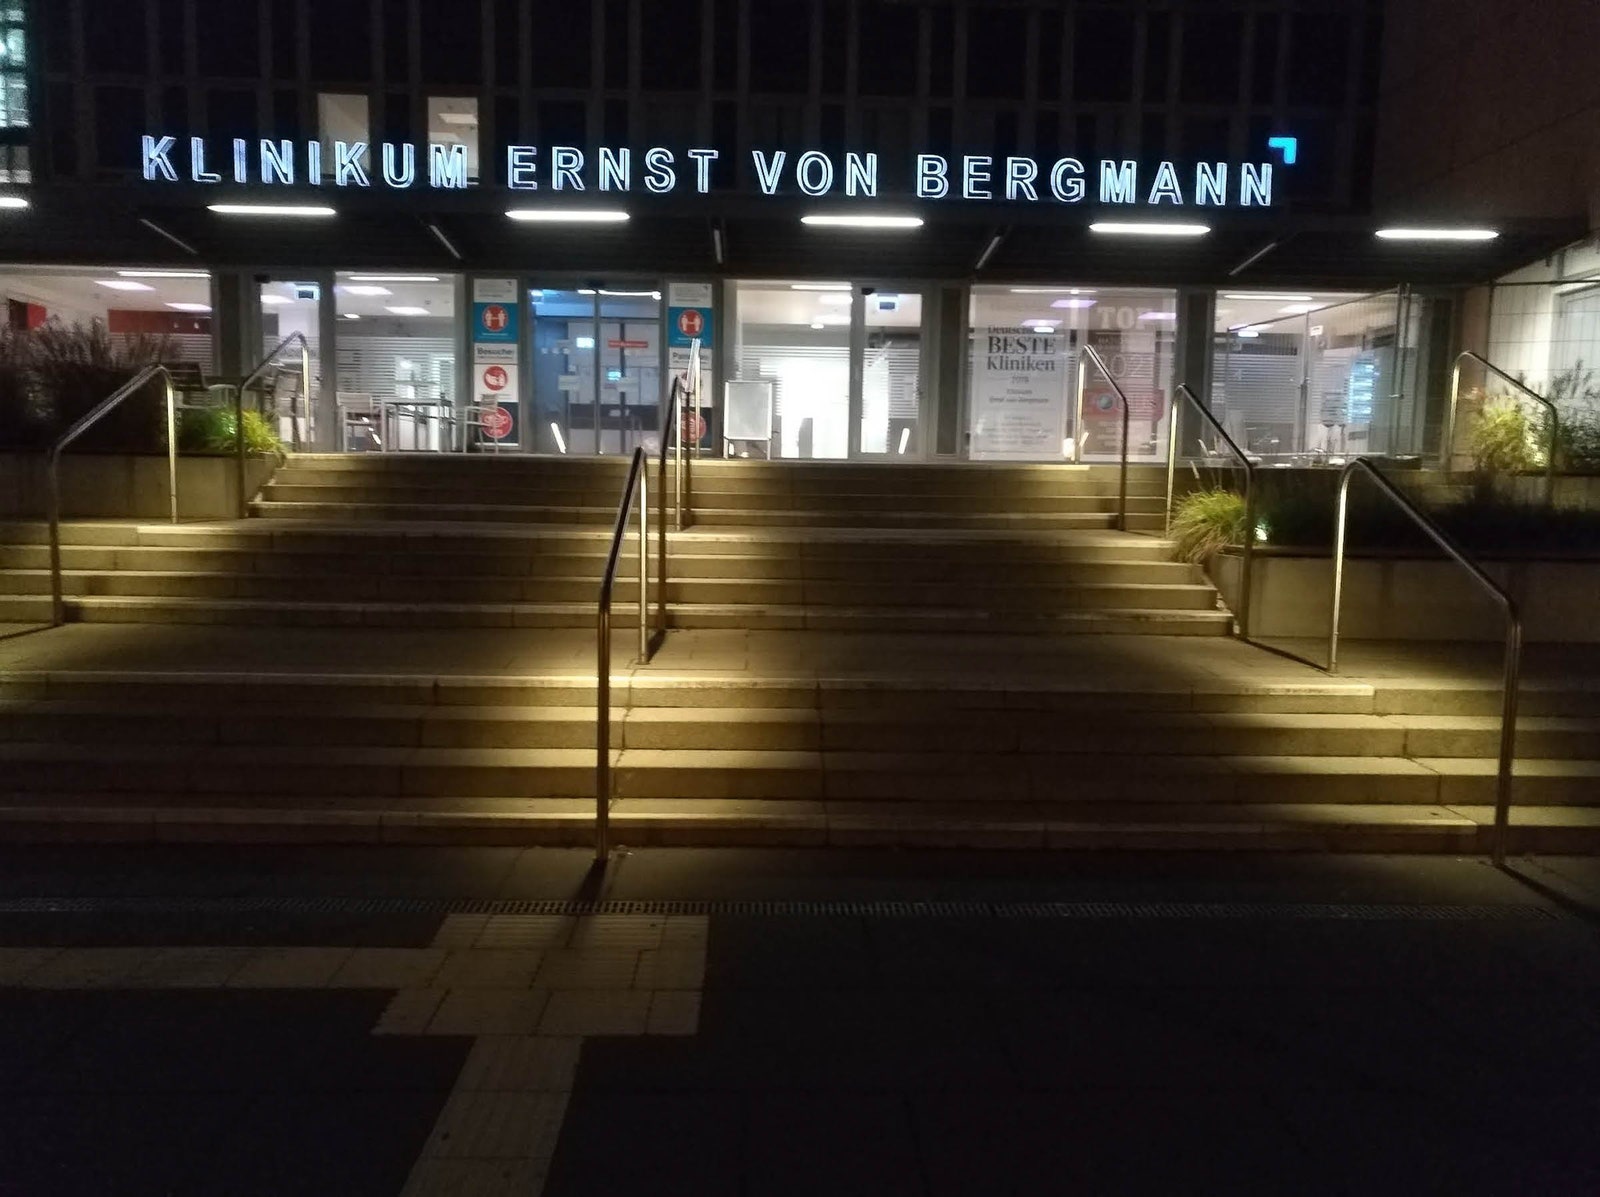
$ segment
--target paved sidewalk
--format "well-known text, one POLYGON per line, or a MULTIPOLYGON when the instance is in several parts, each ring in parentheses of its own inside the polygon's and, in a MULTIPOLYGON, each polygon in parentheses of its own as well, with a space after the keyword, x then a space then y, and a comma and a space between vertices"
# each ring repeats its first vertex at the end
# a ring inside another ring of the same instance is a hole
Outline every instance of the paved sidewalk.
POLYGON ((1280 1193, 1585 1195, 1600 1191, 1600 1030, 1591 1014, 1600 979, 1600 866, 1586 860, 1514 861, 1512 876, 1470 859, 639 851, 591 876, 586 853, 556 850, 0 849, 0 1194, 31 1194, 658 1194, 867 1195, 1280 1193))

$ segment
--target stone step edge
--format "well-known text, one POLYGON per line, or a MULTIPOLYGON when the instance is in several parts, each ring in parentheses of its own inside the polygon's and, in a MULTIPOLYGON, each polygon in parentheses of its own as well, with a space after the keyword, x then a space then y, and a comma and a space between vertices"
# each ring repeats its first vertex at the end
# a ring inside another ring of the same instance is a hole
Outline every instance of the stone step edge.
MULTIPOLYGON (((1007 820, 990 814, 880 812, 865 804, 825 803, 820 810, 783 817, 729 811, 708 803, 699 813, 662 801, 621 800, 610 813, 613 841, 624 846, 771 845, 1061 849, 1462 852, 1486 852, 1494 814, 1486 807, 1419 806, 1376 819, 1369 808, 1328 803, 1294 808, 1248 804, 1207 812, 1227 818, 1196 819, 1166 808, 1118 809, 1114 817, 1007 820)), ((573 809, 510 813, 368 809, 284 808, 280 809, 75 807, 0 805, 0 842, 153 842, 522 843, 586 847, 593 843, 594 814, 573 809)), ((1523 823, 1511 822, 1510 851, 1594 851, 1600 844, 1600 827, 1591 811, 1554 808, 1522 808, 1523 823)))

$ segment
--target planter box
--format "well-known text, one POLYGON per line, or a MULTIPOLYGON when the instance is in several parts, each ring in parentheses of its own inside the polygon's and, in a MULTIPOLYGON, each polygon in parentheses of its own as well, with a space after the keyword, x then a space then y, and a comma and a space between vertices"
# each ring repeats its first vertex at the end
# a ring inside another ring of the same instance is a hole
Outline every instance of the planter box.
MULTIPOLYGON (((59 469, 62 518, 167 519, 170 514, 168 495, 168 458, 159 456, 70 453, 62 458, 59 469)), ((191 455, 178 458, 178 489, 180 516, 187 519, 229 519, 237 517, 237 462, 232 455, 191 455)), ((43 518, 46 514, 46 462, 43 454, 0 453, 0 518, 43 518)), ((276 456, 256 456, 245 459, 247 493, 253 497, 270 479, 280 463, 276 456)))
MULTIPOLYGON (((1503 640, 1505 624, 1497 606, 1454 561, 1363 557, 1346 559, 1341 636, 1355 639, 1503 640)), ((1527 641, 1600 642, 1600 561, 1525 560, 1484 563, 1486 572, 1509 591, 1521 610, 1527 641)), ((1268 551, 1256 555, 1253 561, 1251 635, 1257 638, 1327 637, 1331 611, 1332 559, 1327 556, 1296 556, 1268 551)), ((1233 552, 1216 555, 1207 569, 1230 609, 1238 610, 1242 558, 1233 552)))

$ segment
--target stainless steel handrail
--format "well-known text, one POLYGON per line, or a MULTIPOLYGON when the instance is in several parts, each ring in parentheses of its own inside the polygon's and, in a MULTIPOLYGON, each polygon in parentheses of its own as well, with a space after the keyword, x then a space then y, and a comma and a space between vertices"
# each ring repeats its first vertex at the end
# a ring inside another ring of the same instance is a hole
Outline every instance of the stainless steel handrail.
POLYGON ((1506 619, 1506 635, 1503 665, 1501 721, 1494 827, 1490 850, 1495 865, 1503 865, 1511 799, 1523 627, 1516 603, 1507 592, 1484 572, 1455 541, 1364 457, 1356 457, 1343 468, 1340 476, 1334 549, 1334 573, 1327 673, 1336 673, 1345 552, 1346 524, 1349 485, 1356 471, 1364 472, 1405 514, 1476 581, 1502 609, 1506 619))
MULTIPOLYGON (((1177 393, 1188 400, 1229 450, 1238 460, 1245 472, 1244 502, 1245 508, 1241 572, 1241 596, 1237 613, 1238 631, 1242 637, 1249 638, 1253 552, 1255 538, 1256 466, 1215 417, 1200 401, 1187 383, 1177 385, 1177 393)), ((1173 504, 1179 407, 1174 403, 1171 425, 1168 430, 1165 527, 1170 532, 1173 504)))
POLYGON ((669 437, 675 446, 675 480, 677 484, 677 505, 673 527, 679 529, 683 528, 682 499, 682 479, 684 464, 681 420, 679 414, 681 383, 675 376, 670 384, 667 401, 664 406, 658 477, 658 553, 656 631, 652 649, 658 648, 668 629, 667 593, 668 577, 668 534, 666 481, 669 437))
POLYGON ((1546 409, 1548 429, 1546 453, 1545 488, 1547 505, 1553 502, 1554 496, 1556 459, 1559 440, 1560 419, 1559 412, 1554 403, 1476 352, 1468 350, 1458 353, 1452 364, 1451 387, 1447 418, 1442 441, 1441 470, 1447 474, 1454 447, 1462 361, 1469 360, 1477 362, 1487 371, 1510 383, 1528 397, 1533 399, 1546 409))
POLYGON ((651 653, 647 630, 649 586, 648 563, 648 458, 643 447, 634 450, 619 506, 607 559, 601 579, 597 611, 596 822, 596 859, 603 862, 609 854, 609 809, 611 801, 610 736, 610 676, 612 595, 617 567, 634 495, 638 495, 639 527, 639 658, 641 663, 648 661, 651 653))
POLYGON ((176 390, 171 372, 163 365, 149 365, 82 416, 52 445, 47 458, 47 491, 52 607, 52 626, 60 626, 64 621, 64 605, 60 542, 59 462, 63 451, 89 428, 129 396, 137 392, 157 376, 164 379, 170 518, 175 525, 179 520, 178 500, 176 390))
POLYGON ((1094 348, 1086 344, 1081 348, 1077 365, 1077 390, 1074 425, 1074 461, 1081 461, 1083 441, 1083 399, 1086 374, 1086 359, 1091 360, 1112 388, 1122 405, 1122 438, 1120 458, 1119 493, 1117 529, 1127 531, 1128 447, 1131 411, 1127 397, 1102 358, 1094 348))
POLYGON ((237 476, 237 506, 239 518, 244 519, 248 513, 248 492, 245 467, 245 438, 243 418, 243 394, 250 386, 260 380, 287 347, 297 341, 300 346, 301 391, 299 402, 291 412, 292 443, 296 453, 302 449, 301 419, 299 407, 309 410, 311 377, 309 343, 304 333, 297 331, 284 338, 240 382, 234 393, 235 439, 235 452, 237 476))

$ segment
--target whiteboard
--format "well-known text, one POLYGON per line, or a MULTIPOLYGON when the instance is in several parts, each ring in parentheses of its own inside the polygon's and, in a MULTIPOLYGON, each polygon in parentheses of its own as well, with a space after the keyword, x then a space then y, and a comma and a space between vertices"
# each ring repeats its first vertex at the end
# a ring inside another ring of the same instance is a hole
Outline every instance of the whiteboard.
POLYGON ((724 413, 724 439, 731 440, 770 441, 772 433, 774 383, 770 380, 741 380, 725 382, 724 413))

